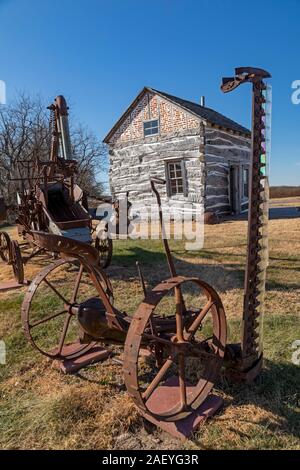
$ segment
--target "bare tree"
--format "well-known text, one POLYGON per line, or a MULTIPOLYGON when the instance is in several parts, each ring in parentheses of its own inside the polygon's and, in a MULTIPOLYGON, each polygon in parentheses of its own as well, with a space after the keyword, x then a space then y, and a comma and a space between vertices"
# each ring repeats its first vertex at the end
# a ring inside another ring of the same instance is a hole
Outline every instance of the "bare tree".
MULTIPOLYGON (((51 133, 49 123, 49 114, 43 101, 38 97, 32 97, 25 94, 20 94, 10 106, 0 106, 0 194, 10 203, 15 202, 17 183, 11 180, 26 176, 27 167, 25 162, 34 161, 35 156, 42 161, 48 160, 50 153, 51 133)), ((105 170, 107 166, 106 150, 104 145, 97 136, 80 125, 72 126, 71 139, 73 147, 74 157, 78 162, 78 183, 89 195, 99 197, 104 189, 98 179, 100 172, 105 170)))
POLYGON ((45 159, 49 143, 49 134, 45 110, 40 99, 33 99, 21 93, 11 106, 0 107, 0 179, 1 183, 0 192, 10 201, 15 195, 15 183, 10 179, 21 178, 22 165, 26 160, 30 160, 36 151, 41 159, 45 159))
POLYGON ((88 129, 80 125, 71 132, 71 138, 74 158, 78 161, 78 170, 77 181, 79 185, 89 195, 95 197, 99 197, 103 194, 104 188, 103 184, 98 180, 103 177, 102 173, 107 169, 107 151, 105 145, 99 140, 95 134, 88 129))

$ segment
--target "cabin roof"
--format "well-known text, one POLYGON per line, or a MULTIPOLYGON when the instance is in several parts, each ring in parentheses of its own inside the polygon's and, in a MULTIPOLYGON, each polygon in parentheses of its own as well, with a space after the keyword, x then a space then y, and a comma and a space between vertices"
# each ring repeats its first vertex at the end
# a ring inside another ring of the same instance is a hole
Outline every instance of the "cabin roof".
POLYGON ((106 144, 122 122, 134 108, 145 93, 150 92, 158 95, 162 97, 185 110, 210 123, 221 127, 228 130, 232 130, 239 133, 244 134, 250 137, 252 132, 231 119, 212 109, 190 101, 169 94, 149 87, 144 87, 138 95, 122 115, 103 140, 106 144))

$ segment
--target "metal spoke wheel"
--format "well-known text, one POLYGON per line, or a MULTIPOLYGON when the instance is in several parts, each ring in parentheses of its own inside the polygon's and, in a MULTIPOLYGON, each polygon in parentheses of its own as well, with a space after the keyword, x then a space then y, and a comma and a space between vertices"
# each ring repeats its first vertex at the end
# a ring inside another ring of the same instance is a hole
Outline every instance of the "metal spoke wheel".
POLYGON ((95 240, 95 247, 99 253, 100 261, 100 268, 104 268, 108 267, 111 263, 113 247, 113 244, 112 239, 104 235, 102 236, 97 236, 95 240))
POLYGON ((111 292, 111 285, 101 269, 91 268, 94 279, 92 281, 85 267, 76 260, 66 260, 60 259, 48 266, 39 273, 32 282, 27 292, 22 305, 22 321, 25 334, 30 343, 43 354, 53 359, 70 359, 80 356, 96 344, 92 341, 87 344, 82 344, 78 341, 79 327, 77 316, 80 304, 89 299, 98 297, 96 282, 100 283, 107 292, 111 292))
POLYGON ((5 263, 9 264, 11 261, 11 241, 9 235, 5 232, 0 232, 0 257, 5 263))
POLYGON ((211 286, 196 278, 175 277, 163 282, 154 288, 146 297, 135 313, 126 338, 124 360, 124 373, 126 386, 135 403, 142 412, 150 414, 158 419, 168 421, 176 421, 186 417, 199 407, 207 397, 218 379, 225 351, 226 341, 226 322, 225 313, 220 298, 211 286), (169 387, 170 398, 166 404, 166 408, 162 412, 157 405, 160 386, 169 387), (153 353, 147 358, 143 352, 146 346, 153 353))

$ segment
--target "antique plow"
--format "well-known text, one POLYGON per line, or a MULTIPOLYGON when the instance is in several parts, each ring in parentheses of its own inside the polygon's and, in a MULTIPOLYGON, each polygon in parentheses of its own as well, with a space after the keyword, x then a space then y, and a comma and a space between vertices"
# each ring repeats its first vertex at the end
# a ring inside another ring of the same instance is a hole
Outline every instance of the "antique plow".
POLYGON ((269 138, 268 133, 270 126, 271 88, 264 81, 272 76, 266 71, 255 68, 246 67, 236 69, 236 76, 232 78, 223 78, 221 89, 224 93, 228 93, 244 83, 252 83, 252 147, 250 169, 247 256, 245 276, 244 297, 241 344, 228 348, 228 356, 232 358, 232 363, 226 372, 236 381, 252 381, 260 371, 263 357, 262 344, 263 339, 262 332, 266 274, 268 262, 268 235, 267 231, 268 219, 268 203, 269 193, 267 169, 269 148, 269 138))

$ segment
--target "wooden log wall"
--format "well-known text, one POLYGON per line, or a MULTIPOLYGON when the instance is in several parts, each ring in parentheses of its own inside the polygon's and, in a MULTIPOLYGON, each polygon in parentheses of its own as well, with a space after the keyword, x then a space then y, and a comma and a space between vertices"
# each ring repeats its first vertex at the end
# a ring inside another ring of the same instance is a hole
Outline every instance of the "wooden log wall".
POLYGON ((152 201, 152 197, 149 180, 151 176, 157 176, 166 180, 166 163, 173 160, 183 160, 184 176, 186 183, 186 195, 178 195, 169 197, 167 187, 163 185, 160 189, 163 202, 171 205, 182 206, 182 203, 187 202, 204 204, 204 177, 205 173, 204 169, 205 165, 201 158, 200 149, 201 141, 198 129, 176 133, 175 136, 160 137, 162 136, 152 137, 147 141, 129 142, 115 146, 110 149, 110 181, 112 194, 117 197, 123 195, 121 194, 129 190, 129 198, 131 201, 149 203, 152 201))
POLYGON ((216 212, 219 214, 225 214, 231 212, 230 189, 230 167, 235 166, 238 170, 236 186, 235 190, 237 191, 238 204, 242 207, 246 202, 242 194, 242 175, 243 167, 247 167, 250 162, 250 158, 251 142, 250 138, 213 127, 206 126, 205 135, 205 165, 206 169, 205 188, 205 210, 216 212))

